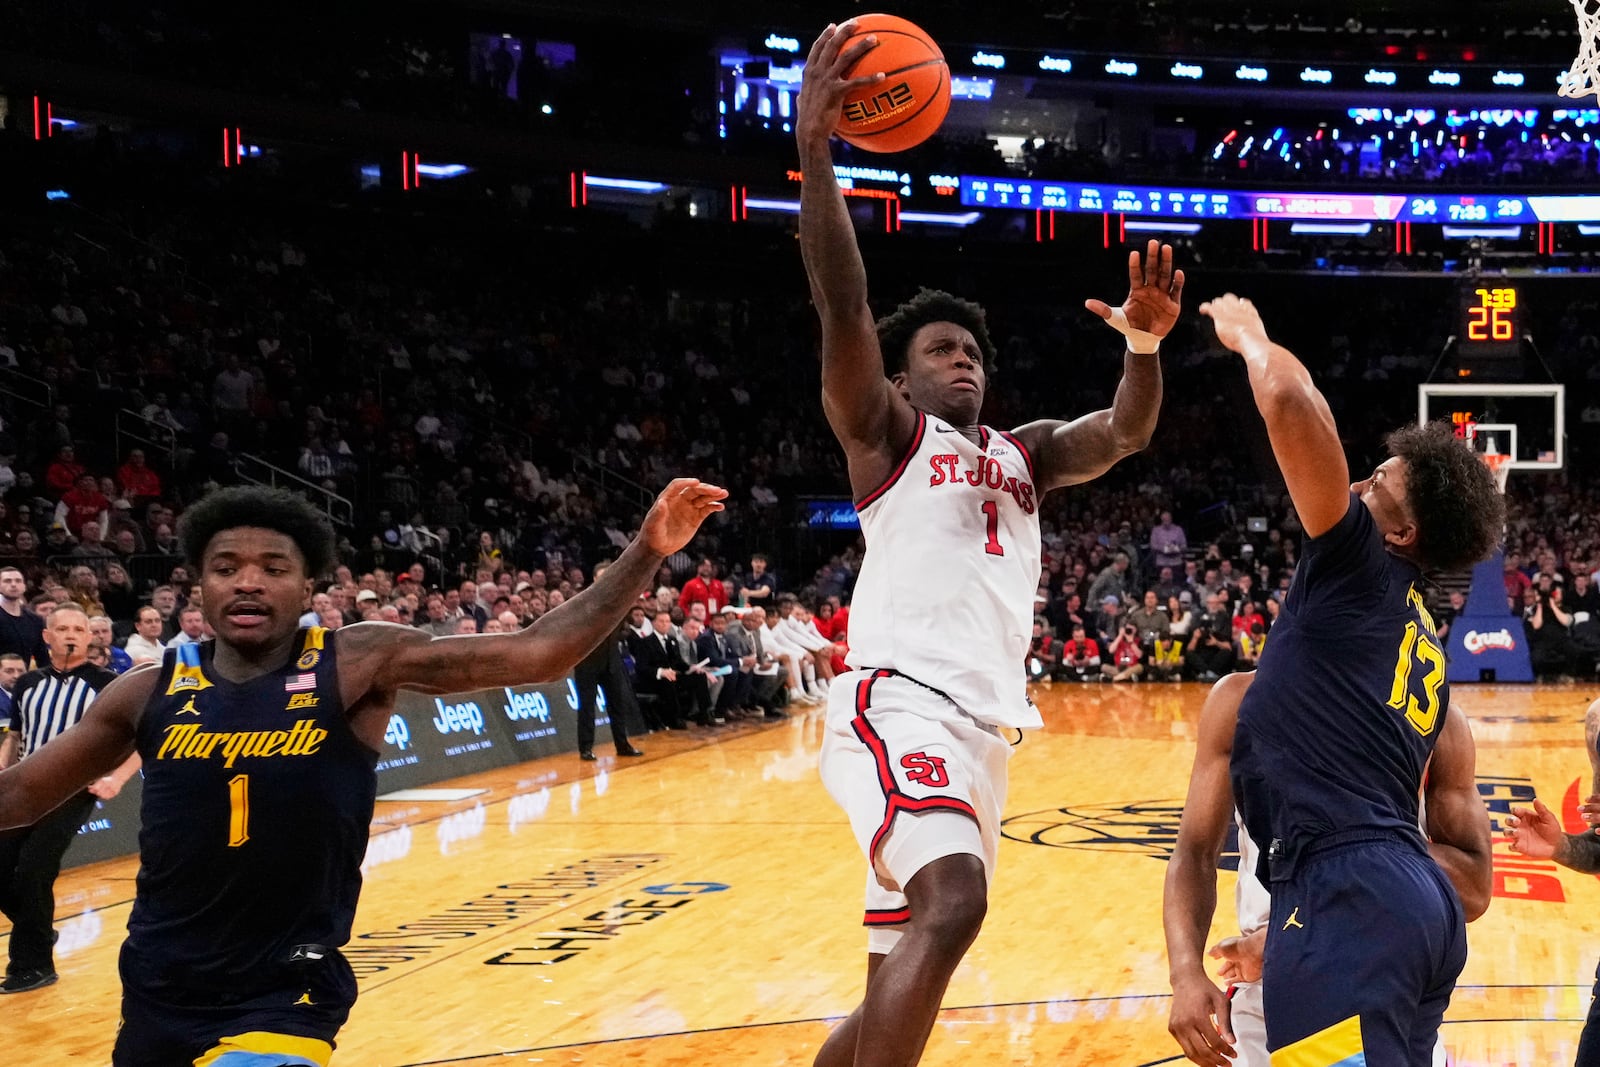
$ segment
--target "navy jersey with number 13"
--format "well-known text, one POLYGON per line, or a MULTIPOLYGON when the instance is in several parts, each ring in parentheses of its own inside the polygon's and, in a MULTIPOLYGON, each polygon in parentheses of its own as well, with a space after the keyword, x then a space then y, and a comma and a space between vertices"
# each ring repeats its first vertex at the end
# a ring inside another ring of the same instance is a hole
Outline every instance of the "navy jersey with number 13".
POLYGON ((244 996, 283 985, 291 968, 308 956, 320 958, 321 988, 348 1007, 355 997, 354 977, 336 949, 349 939, 374 801, 376 756, 351 733, 340 696, 333 633, 312 627, 301 632, 296 657, 277 670, 235 685, 212 669, 212 644, 186 645, 166 652, 156 689, 138 725, 137 746, 144 768, 139 886, 121 966, 124 982, 130 987, 244 996))
POLYGON ((1352 493, 1345 518, 1322 536, 1308 540, 1280 618, 1273 627, 1253 683, 1240 706, 1231 767, 1235 799, 1252 839, 1264 845, 1257 872, 1264 883, 1291 875, 1303 850, 1336 834, 1371 834, 1404 840, 1426 855, 1427 845, 1418 828, 1418 791, 1448 705, 1445 657, 1433 623, 1414 585, 1421 573, 1415 565, 1388 552, 1368 508, 1352 493))

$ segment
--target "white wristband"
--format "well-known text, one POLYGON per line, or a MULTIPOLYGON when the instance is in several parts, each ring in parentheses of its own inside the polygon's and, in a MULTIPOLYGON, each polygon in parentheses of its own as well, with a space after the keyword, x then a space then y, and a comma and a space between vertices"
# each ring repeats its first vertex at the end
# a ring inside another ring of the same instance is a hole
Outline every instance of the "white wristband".
POLYGON ((1107 324, 1125 336, 1128 350, 1133 353, 1143 355, 1154 354, 1159 351, 1161 338, 1153 333, 1131 327, 1124 312, 1121 307, 1113 307, 1111 311, 1111 316, 1107 324))

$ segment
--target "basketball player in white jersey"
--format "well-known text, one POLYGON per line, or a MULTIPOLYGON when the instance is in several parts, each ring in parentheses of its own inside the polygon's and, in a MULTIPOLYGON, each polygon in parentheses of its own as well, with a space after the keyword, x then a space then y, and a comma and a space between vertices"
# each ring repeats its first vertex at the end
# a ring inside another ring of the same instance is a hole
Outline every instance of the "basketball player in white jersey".
POLYGON ((1033 598, 1040 572, 1039 500, 1051 489, 1088 481, 1149 443, 1162 398, 1158 345, 1177 319, 1183 275, 1173 270, 1171 249, 1151 242, 1146 256, 1129 256, 1131 294, 1120 309, 1092 300, 1087 306, 1126 335, 1129 349, 1113 406, 1070 422, 1039 421, 1005 433, 978 424, 993 349, 979 306, 928 289, 875 325, 851 218, 832 169, 829 141, 846 93, 877 78, 845 78, 853 62, 875 45, 871 37, 843 49, 852 24, 825 30, 807 60, 797 116, 803 180, 799 239, 822 329, 823 409, 844 450, 867 547, 851 607, 849 667, 832 685, 820 772, 830 792, 845 810, 865 857, 869 962, 864 1003, 828 1039, 815 1060, 820 1067, 905 1067, 919 1061, 949 978, 980 929, 996 855, 1010 746, 1001 729, 1039 727, 1042 721, 1026 696, 1023 663, 1031 639, 1033 598))
MULTIPOLYGON (((1173 999, 1168 1028, 1189 1059, 1206 1067, 1269 1067, 1260 970, 1272 900, 1255 873, 1259 853, 1234 811, 1229 766, 1239 705, 1255 676, 1253 672, 1228 675, 1213 685, 1200 715, 1198 745, 1175 849, 1167 873, 1163 908, 1173 999), (1230 984, 1226 994, 1207 977, 1202 952, 1216 906, 1216 873, 1230 819, 1238 825, 1239 861, 1236 900, 1240 936, 1223 939, 1209 954, 1224 961, 1219 974, 1230 984)), ((1430 851, 1459 894, 1467 921, 1475 920, 1487 910, 1492 890, 1490 825, 1475 783, 1475 746, 1465 714, 1451 705, 1426 774, 1420 823, 1430 838, 1430 851)), ((1444 1067, 1446 1057, 1442 1037, 1433 1052, 1434 1067, 1444 1067)))

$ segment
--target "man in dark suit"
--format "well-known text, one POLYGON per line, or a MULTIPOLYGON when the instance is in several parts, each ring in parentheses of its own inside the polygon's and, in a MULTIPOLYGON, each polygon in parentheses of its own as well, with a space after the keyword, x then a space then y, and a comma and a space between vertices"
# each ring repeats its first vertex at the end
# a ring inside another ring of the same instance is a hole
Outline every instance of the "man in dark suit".
POLYGON ((631 639, 636 666, 636 682, 640 689, 656 694, 660 717, 671 730, 687 729, 686 715, 694 709, 702 712, 696 718, 704 724, 709 724, 709 693, 704 674, 691 672, 680 651, 669 611, 659 611, 653 616, 651 632, 631 639))
POLYGON ((750 676, 741 671, 740 657, 736 655, 728 640, 727 616, 720 612, 711 616, 708 629, 697 638, 697 658, 706 660, 708 669, 729 668, 731 672, 722 678, 723 683, 715 705, 715 716, 725 718, 745 707, 749 699, 750 676))
MULTIPOLYGON (((624 667, 619 642, 626 629, 623 625, 574 668, 574 683, 578 697, 577 724, 580 758, 585 761, 594 761, 596 693, 599 688, 604 690, 613 741, 618 757, 636 757, 644 754, 630 743, 627 732, 627 718, 630 713, 637 714, 632 684, 624 667)), ((603 563, 595 568, 594 578, 598 579, 606 568, 603 563)), ((463 611, 468 606, 464 598, 463 611)))

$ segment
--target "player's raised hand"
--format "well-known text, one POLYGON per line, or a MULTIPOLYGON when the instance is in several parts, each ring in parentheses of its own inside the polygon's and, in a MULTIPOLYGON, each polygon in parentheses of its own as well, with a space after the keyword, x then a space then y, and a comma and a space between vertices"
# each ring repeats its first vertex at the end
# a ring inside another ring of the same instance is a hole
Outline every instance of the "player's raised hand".
POLYGON ((1266 340, 1266 331, 1260 316, 1251 301, 1230 293, 1200 305, 1199 312, 1212 319, 1219 341, 1230 350, 1242 353, 1249 342, 1266 340))
POLYGON ((1173 999, 1169 1020, 1169 1032, 1180 1045, 1188 1059, 1204 1067, 1231 1067, 1230 1061, 1237 1054, 1234 1045, 1236 1039, 1231 1029, 1229 999, 1203 973, 1197 971, 1193 977, 1177 981, 1173 984, 1173 999))
POLYGON ((709 515, 724 509, 722 502, 729 495, 725 489, 690 478, 673 480, 661 493, 645 518, 638 537, 655 555, 669 556, 689 542, 709 515))
POLYGON ((876 35, 868 35, 845 46, 856 28, 855 20, 827 27, 812 45, 805 63, 796 115, 797 138, 803 144, 820 140, 825 143, 839 122, 845 98, 852 90, 877 83, 885 77, 883 72, 875 72, 852 78, 844 76, 859 59, 879 43, 876 35))
POLYGON ((1509 829, 1507 840, 1512 851, 1532 858, 1543 859, 1553 859, 1565 841, 1565 835, 1558 819, 1541 801, 1535 799, 1532 807, 1513 807, 1507 821, 1509 829))
POLYGON ((1267 928, 1263 927, 1246 936, 1224 938, 1208 950, 1208 956, 1224 961, 1218 972, 1219 977, 1228 982, 1255 982, 1261 979, 1267 928))
POLYGON ((1122 332, 1139 331, 1158 339, 1166 336, 1176 322, 1181 309, 1181 296, 1185 278, 1183 270, 1173 270, 1173 248, 1151 239, 1143 257, 1137 250, 1129 253, 1128 268, 1130 291, 1121 308, 1113 308, 1104 301, 1089 299, 1084 306, 1122 332))

